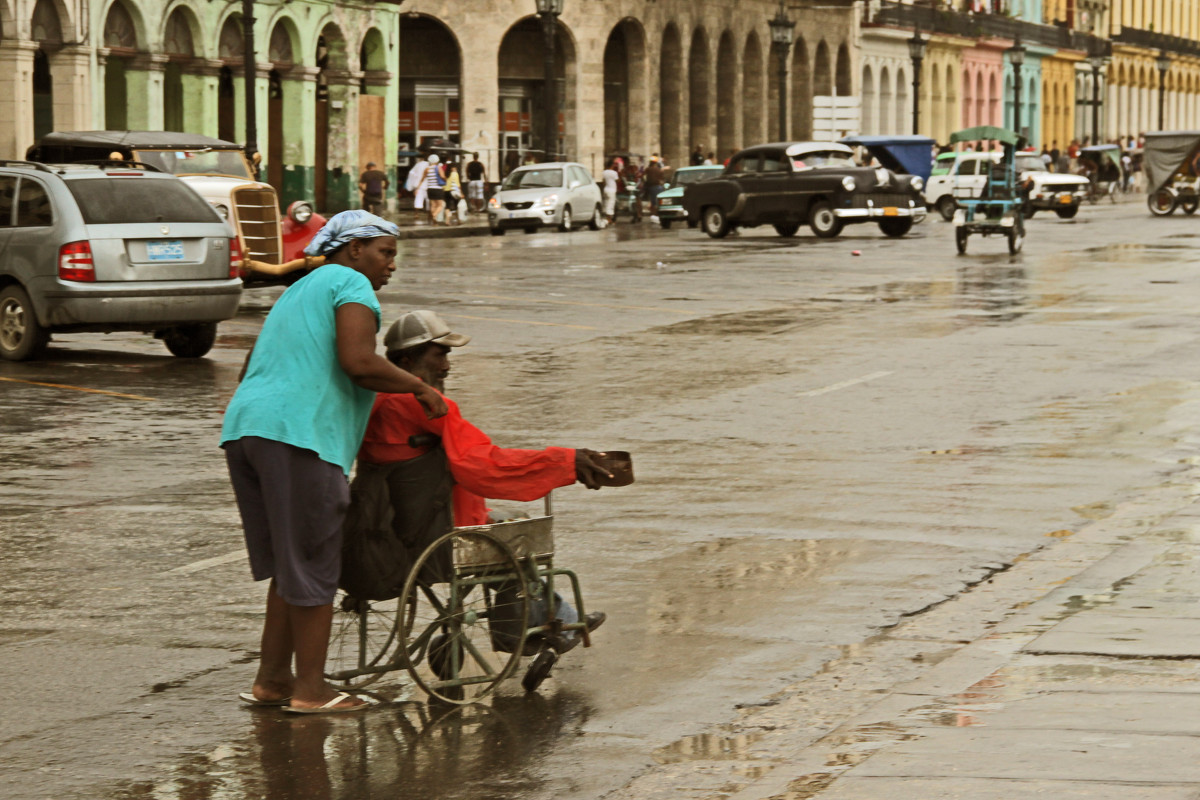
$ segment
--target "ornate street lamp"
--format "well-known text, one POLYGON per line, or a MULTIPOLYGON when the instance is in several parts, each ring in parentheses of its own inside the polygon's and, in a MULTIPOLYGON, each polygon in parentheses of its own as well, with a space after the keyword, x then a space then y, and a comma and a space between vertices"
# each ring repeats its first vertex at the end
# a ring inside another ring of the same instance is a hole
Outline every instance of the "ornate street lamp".
POLYGON ((1171 59, 1165 49, 1161 49, 1156 61, 1156 65, 1160 76, 1158 106, 1158 129, 1163 131, 1164 125, 1165 77, 1171 66, 1171 59))
MULTIPOLYGON (((1100 89, 1100 71, 1108 64, 1108 58, 1098 52, 1088 56, 1087 61, 1091 67, 1093 80, 1092 85, 1092 141, 1093 145, 1100 143, 1099 113, 1100 103, 1099 93, 1100 89)), ((1099 46, 1097 43, 1097 51, 1099 46)))
POLYGON ((243 51, 245 90, 244 107, 246 119, 246 142, 245 146, 246 156, 251 159, 258 152, 256 120, 256 75, 257 69, 255 43, 253 27, 255 23, 254 10, 254 0, 242 0, 242 18, 244 33, 244 46, 243 51))
POLYGON ((913 66, 913 104, 912 131, 914 135, 919 134, 919 115, 921 64, 925 56, 928 40, 922 39, 919 25, 915 28, 914 35, 907 42, 913 66))
POLYGON ((555 40, 557 28, 557 19, 563 12, 565 0, 535 0, 538 15, 541 19, 544 39, 544 149, 544 161, 553 161, 557 157, 558 119, 556 95, 555 54, 555 40))
POLYGON ((1025 58, 1026 50, 1021 44, 1019 32, 1013 46, 1007 51, 1014 76, 1014 130, 1020 137, 1021 133, 1021 108, 1022 68, 1025 58))
POLYGON ((785 141, 787 137, 787 64, 793 39, 795 22, 787 16, 783 0, 781 0, 778 11, 774 17, 768 20, 771 36, 772 46, 775 50, 778 60, 778 109, 779 141, 785 141))

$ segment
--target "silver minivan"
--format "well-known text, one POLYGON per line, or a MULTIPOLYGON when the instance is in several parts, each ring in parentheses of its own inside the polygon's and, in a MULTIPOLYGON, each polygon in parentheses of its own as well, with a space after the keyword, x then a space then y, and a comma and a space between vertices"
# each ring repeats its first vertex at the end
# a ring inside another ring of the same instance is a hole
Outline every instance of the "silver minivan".
POLYGON ((17 361, 38 357, 54 332, 152 331, 176 357, 200 357, 207 353, 215 341, 217 323, 236 315, 242 291, 240 246, 231 228, 206 201, 179 178, 134 164, 107 162, 96 164, 47 165, 28 162, 0 161, 0 358, 17 361))
POLYGON ((579 222, 585 222, 593 230, 598 230, 606 224, 602 206, 602 194, 596 182, 582 164, 571 162, 549 162, 522 166, 509 173, 496 193, 489 201, 488 212, 489 227, 493 235, 502 235, 509 229, 518 228, 531 232, 543 226, 555 226, 564 231, 569 231, 579 222))

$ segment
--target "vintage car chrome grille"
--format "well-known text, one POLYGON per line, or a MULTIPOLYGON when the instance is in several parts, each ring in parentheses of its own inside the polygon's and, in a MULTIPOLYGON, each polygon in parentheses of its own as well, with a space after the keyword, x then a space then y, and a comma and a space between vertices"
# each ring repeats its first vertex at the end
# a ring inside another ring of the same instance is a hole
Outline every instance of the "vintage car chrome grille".
POLYGON ((505 209, 512 210, 521 210, 530 208, 533 204, 532 201, 526 201, 524 202, 506 202, 503 204, 505 209))
POLYGON ((281 263, 281 232, 277 198, 273 187, 248 186, 235 189, 233 195, 235 222, 248 258, 270 264, 281 263))
POLYGON ((852 206, 856 208, 867 208, 869 200, 871 205, 877 208, 882 207, 897 207, 908 208, 910 201, 915 199, 914 195, 903 193, 864 193, 852 195, 852 206))

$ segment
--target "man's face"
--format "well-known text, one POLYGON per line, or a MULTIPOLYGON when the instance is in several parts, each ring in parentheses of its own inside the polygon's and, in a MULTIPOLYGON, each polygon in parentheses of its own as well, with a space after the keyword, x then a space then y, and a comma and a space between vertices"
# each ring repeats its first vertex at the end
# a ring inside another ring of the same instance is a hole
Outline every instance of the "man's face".
POLYGON ((370 239, 358 239, 351 241, 349 249, 349 266, 365 275, 370 281, 376 292, 385 285, 396 268, 397 244, 396 238, 392 236, 381 236, 370 239))
POLYGON ((408 371, 439 391, 444 392, 444 381, 450 370, 449 355, 451 348, 440 344, 433 344, 424 351, 420 358, 409 367, 408 371))

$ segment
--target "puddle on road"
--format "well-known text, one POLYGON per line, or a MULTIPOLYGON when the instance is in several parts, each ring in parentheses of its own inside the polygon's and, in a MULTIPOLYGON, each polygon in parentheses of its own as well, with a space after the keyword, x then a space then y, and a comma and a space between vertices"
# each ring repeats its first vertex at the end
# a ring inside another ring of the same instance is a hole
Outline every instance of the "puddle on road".
POLYGON ((706 733, 685 737, 652 753, 658 764, 667 764, 698 760, 752 760, 757 757, 752 753, 752 746, 762 738, 762 734, 722 734, 706 733))

